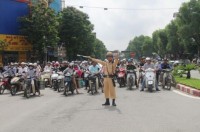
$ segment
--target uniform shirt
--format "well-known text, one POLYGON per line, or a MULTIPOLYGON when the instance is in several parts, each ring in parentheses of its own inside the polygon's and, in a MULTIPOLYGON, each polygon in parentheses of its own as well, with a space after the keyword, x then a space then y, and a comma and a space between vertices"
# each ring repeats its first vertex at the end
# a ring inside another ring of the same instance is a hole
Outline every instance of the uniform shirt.
POLYGON ((115 62, 107 62, 100 60, 92 58, 92 61, 94 61, 101 64, 104 68, 102 69, 104 69, 103 73, 105 74, 103 75, 114 75, 116 67, 119 61, 117 58, 113 61, 115 62))
POLYGON ((45 65, 47 66, 44 67, 44 71, 48 71, 52 72, 52 66, 45 65))
POLYGON ((91 65, 90 67, 89 65, 89 71, 93 74, 98 73, 100 70, 100 66, 98 65, 94 65, 96 66, 91 65))

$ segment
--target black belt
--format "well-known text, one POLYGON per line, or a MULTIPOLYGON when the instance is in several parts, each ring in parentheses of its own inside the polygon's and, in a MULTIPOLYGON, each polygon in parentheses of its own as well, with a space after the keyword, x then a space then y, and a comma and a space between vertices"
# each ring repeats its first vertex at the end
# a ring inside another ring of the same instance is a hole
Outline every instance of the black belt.
POLYGON ((103 75, 104 78, 113 78, 115 76, 113 75, 103 75))

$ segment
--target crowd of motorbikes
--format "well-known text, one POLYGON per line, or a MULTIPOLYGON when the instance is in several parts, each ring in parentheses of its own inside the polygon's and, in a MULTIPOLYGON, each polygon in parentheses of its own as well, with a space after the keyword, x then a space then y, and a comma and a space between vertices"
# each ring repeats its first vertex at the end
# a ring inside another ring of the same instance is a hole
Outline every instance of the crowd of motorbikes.
MULTIPOLYGON (((51 64, 49 69, 45 70, 41 68, 40 77, 32 76, 32 77, 21 74, 16 74, 12 76, 8 74, 0 73, 0 94, 3 94, 5 90, 8 90, 12 96, 13 96, 20 92, 24 92, 24 97, 28 98, 32 95, 35 95, 37 92, 40 96, 40 90, 49 87, 58 92, 62 92, 66 96, 70 94, 74 94, 75 89, 75 85, 73 81, 73 76, 78 80, 82 79, 82 85, 84 85, 88 91, 88 93, 94 94, 97 93, 100 88, 103 93, 103 73, 100 69, 98 74, 93 74, 88 70, 89 62, 86 61, 75 64, 80 68, 74 69, 72 73, 68 72, 64 73, 63 71, 56 68, 51 64)), ((124 67, 120 67, 120 63, 116 69, 115 80, 119 85, 119 87, 127 87, 127 89, 132 90, 135 86, 136 90, 140 84, 141 86, 143 82, 145 86, 151 93, 155 87, 161 82, 162 87, 171 90, 171 84, 173 77, 171 73, 172 69, 165 69, 159 71, 159 78, 156 77, 155 70, 149 68, 143 71, 141 66, 136 66, 139 68, 132 70, 128 70, 124 67), (139 69, 139 74, 136 73, 138 69, 139 69), (145 78, 145 82, 143 81, 145 78)), ((66 63, 66 68, 67 68, 70 63, 66 63)), ((28 68, 28 63, 27 66, 28 68)))

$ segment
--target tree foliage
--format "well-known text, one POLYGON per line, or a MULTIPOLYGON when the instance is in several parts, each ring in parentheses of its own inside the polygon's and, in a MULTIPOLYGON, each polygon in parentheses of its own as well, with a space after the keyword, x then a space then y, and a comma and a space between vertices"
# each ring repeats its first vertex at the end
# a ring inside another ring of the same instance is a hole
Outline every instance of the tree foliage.
POLYGON ((93 33, 94 26, 93 25, 89 20, 89 19, 88 15, 80 11, 73 7, 68 7, 63 10, 61 14, 60 24, 59 33, 61 40, 65 45, 67 52, 67 57, 70 61, 71 60, 77 59, 77 54, 91 55, 95 55, 98 57, 102 58, 102 55, 106 53, 105 52, 106 49, 104 45, 101 41, 97 39, 95 33, 93 33))
POLYGON ((137 35, 133 40, 135 41, 130 41, 129 46, 128 44, 127 50, 132 49, 130 50, 136 51, 140 54, 136 56, 149 55, 150 50, 151 51, 155 52, 158 54, 162 57, 168 57, 172 59, 181 59, 184 54, 189 53, 194 57, 196 55, 200 56, 200 0, 190 0, 192 1, 183 3, 179 10, 179 12, 176 18, 169 23, 164 29, 160 29, 153 32, 152 34, 152 38, 150 38, 152 42, 151 46, 154 48, 149 48, 149 50, 145 50, 147 49, 141 47, 145 44, 143 42, 137 43, 139 42, 135 42, 142 36, 137 37, 137 35))
POLYGON ((26 36, 28 37, 28 41, 32 43, 33 47, 33 56, 38 60, 44 60, 44 54, 46 47, 52 47, 56 46, 59 40, 58 31, 58 27, 59 25, 58 20, 58 16, 53 9, 49 8, 46 8, 44 4, 40 3, 36 5, 31 7, 30 6, 31 14, 28 16, 27 16, 20 18, 20 20, 22 24, 21 29, 21 33, 26 36), (40 57, 43 56, 43 58, 40 57))

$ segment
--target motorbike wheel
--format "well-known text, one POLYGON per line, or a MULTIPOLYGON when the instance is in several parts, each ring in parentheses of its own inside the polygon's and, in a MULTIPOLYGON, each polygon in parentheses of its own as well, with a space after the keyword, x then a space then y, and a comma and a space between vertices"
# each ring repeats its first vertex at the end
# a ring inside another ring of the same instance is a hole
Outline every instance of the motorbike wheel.
POLYGON ((5 86, 3 84, 0 88, 0 94, 3 94, 5 90, 5 86))
POLYGON ((148 88, 149 92, 153 92, 153 90, 152 86, 148 86, 150 87, 148 88))
POLYGON ((57 89, 58 92, 62 91, 60 90, 61 88, 61 84, 59 82, 57 89))
POLYGON ((45 89, 48 85, 48 81, 45 81, 45 89))
POLYGON ((132 90, 133 84, 133 80, 131 79, 129 79, 129 84, 128 85, 130 86, 128 86, 130 90, 132 90))
POLYGON ((54 82, 53 87, 54 91, 57 91, 57 82, 54 82))
POLYGON ((91 85, 91 94, 94 95, 95 85, 93 82, 91 85))
POLYGON ((29 86, 27 86, 24 92, 25 97, 28 98, 30 97, 31 91, 31 87, 29 86))
POLYGON ((167 89, 170 90, 171 90, 171 80, 168 80, 167 83, 167 89))
POLYGON ((17 87, 15 86, 13 87, 12 87, 10 91, 12 96, 16 95, 17 91, 17 87))
POLYGON ((64 89, 64 93, 62 93, 66 96, 68 96, 68 86, 65 86, 64 89))

